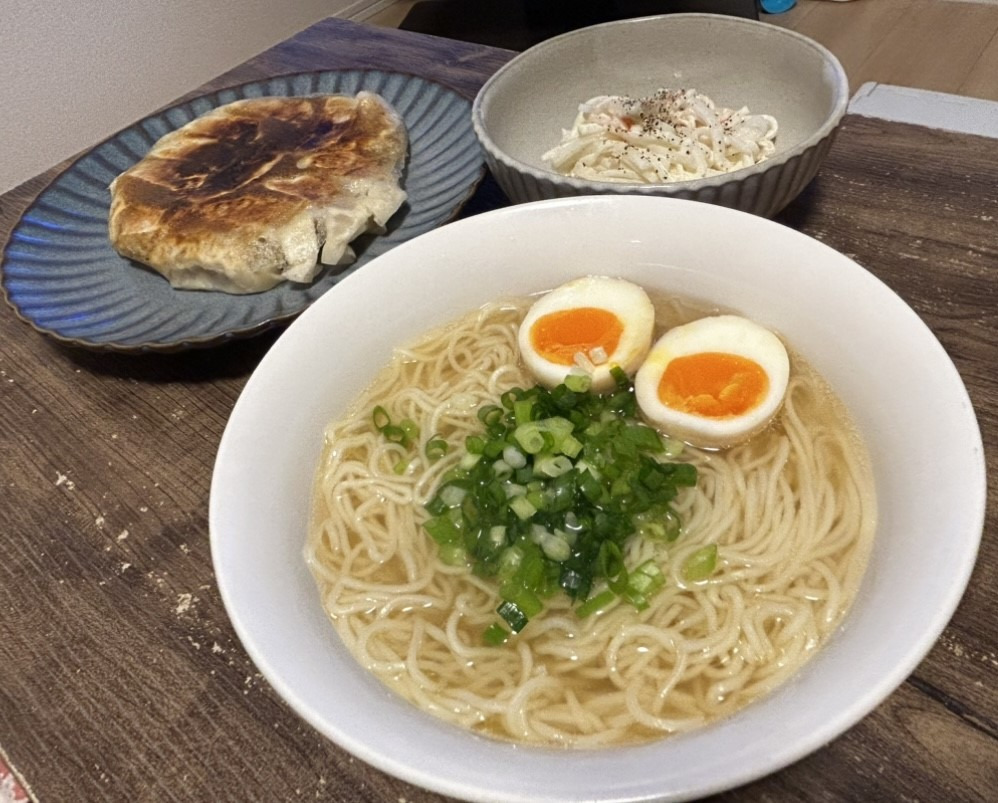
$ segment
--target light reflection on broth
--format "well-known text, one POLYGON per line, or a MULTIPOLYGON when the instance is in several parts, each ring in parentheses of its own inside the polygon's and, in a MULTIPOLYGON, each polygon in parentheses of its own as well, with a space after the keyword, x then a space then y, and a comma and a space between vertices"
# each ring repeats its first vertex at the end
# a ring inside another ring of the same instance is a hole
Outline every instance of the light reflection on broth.
MULTIPOLYGON (((439 434, 455 445, 480 427, 475 410, 511 387, 534 384, 518 365, 515 330, 532 298, 486 307, 402 350, 356 403, 350 415, 329 425, 314 491, 314 511, 305 554, 334 627, 358 661, 406 699, 444 719, 495 737, 529 744, 583 747, 636 743, 695 728, 735 711, 792 676, 837 626, 854 597, 866 565, 875 526, 873 481, 866 452, 841 403, 800 357, 791 351, 792 373, 784 407, 774 424, 749 442, 725 451, 687 449, 680 459, 695 462, 700 473, 696 489, 684 489, 675 503, 685 530, 673 544, 631 541, 626 554, 629 566, 654 557, 666 574, 666 586, 641 613, 624 602, 582 621, 562 594, 548 601, 546 610, 503 647, 482 646, 481 634, 494 620, 498 596, 492 583, 437 561, 435 544, 419 527, 438 478, 460 457, 457 449, 430 466, 420 456, 402 476, 393 471, 400 452, 372 429, 369 416, 375 404, 417 422, 424 436, 439 434), (718 543, 718 568, 706 582, 686 583, 680 571, 685 558, 707 543, 718 543)), ((656 332, 717 311, 655 294, 656 332)))

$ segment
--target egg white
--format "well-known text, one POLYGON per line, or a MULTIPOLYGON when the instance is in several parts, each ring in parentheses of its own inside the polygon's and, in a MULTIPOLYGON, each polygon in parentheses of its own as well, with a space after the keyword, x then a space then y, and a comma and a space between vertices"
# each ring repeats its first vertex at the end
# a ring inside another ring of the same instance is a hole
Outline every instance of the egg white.
POLYGON ((695 446, 710 448, 723 448, 743 442, 765 428, 777 413, 783 402, 789 377, 789 358, 784 344, 774 333, 750 320, 734 315, 721 315, 703 318, 669 330, 654 344, 635 378, 636 399, 643 414, 650 422, 666 434, 695 446), (660 398, 658 392, 663 373, 674 358, 707 352, 717 352, 737 355, 752 360, 760 366, 768 377, 768 388, 760 403, 741 414, 723 418, 712 418, 670 408, 660 398))
POLYGON ((634 375, 650 348, 654 329, 654 307, 645 290, 639 286, 622 279, 598 276, 588 276, 571 281, 552 290, 539 298, 530 309, 521 324, 518 335, 520 353, 526 367, 539 383, 547 387, 553 387, 563 382, 570 373, 590 373, 593 391, 603 392, 613 388, 616 384, 610 372, 611 366, 618 365, 630 376, 634 375), (578 365, 565 365, 550 361, 535 349, 531 340, 531 330, 538 320, 551 313, 582 307, 592 307, 604 309, 614 314, 622 324, 623 330, 617 346, 604 362, 583 368, 578 365))

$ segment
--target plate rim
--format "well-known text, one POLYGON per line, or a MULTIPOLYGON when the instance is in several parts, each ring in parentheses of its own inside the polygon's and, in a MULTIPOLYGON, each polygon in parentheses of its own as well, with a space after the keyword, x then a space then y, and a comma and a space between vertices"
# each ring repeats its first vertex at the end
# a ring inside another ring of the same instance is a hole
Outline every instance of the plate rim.
MULTIPOLYGON (((204 99, 212 100, 212 110, 224 104, 219 97, 222 93, 244 91, 248 87, 264 85, 273 81, 292 81, 296 78, 349 73, 395 76, 435 85, 468 104, 469 140, 478 145, 470 119, 474 96, 438 79, 426 77, 407 70, 382 69, 369 67, 335 67, 326 69, 291 71, 228 85, 207 91, 196 89, 152 111, 109 135, 72 157, 49 178, 20 213, 0 247, 0 295, 16 317, 38 333, 64 345, 94 352, 109 352, 133 354, 170 353, 221 346, 239 340, 251 338, 293 321, 327 292, 335 288, 335 284, 314 299, 307 301, 298 309, 273 315, 244 326, 239 326, 214 334, 186 336, 173 340, 149 340, 138 343, 125 343, 113 340, 103 341, 71 336, 42 325, 26 314, 15 302, 8 289, 6 267, 8 260, 8 250, 16 233, 26 217, 34 210, 56 183, 102 147, 141 127, 151 120, 163 118, 171 112, 204 99)), ((479 145, 481 159, 474 177, 447 216, 436 224, 435 228, 456 220, 481 185, 487 173, 487 167, 479 145)), ((305 96, 288 94, 280 97, 305 96)))

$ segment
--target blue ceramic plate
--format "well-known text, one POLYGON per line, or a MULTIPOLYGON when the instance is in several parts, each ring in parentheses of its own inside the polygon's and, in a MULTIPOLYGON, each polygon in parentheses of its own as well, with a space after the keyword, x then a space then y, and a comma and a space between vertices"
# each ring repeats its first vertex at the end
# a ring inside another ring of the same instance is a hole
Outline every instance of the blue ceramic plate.
POLYGON ((13 230, 2 259, 2 286, 7 299, 19 316, 39 331, 76 346, 127 351, 172 351, 214 344, 257 333, 296 316, 344 277, 384 252, 455 217, 484 175, 483 160, 471 126, 470 101, 442 86, 414 76, 377 71, 353 70, 297 74, 227 89, 189 101, 152 116, 109 139, 79 159, 42 192, 13 230), (163 277, 116 254, 108 238, 109 184, 116 176, 139 160, 160 137, 215 107, 244 98, 325 93, 354 94, 364 89, 380 94, 402 115, 409 133, 410 153, 403 183, 409 199, 390 221, 388 234, 355 240, 358 259, 346 268, 329 268, 308 286, 285 283, 261 294, 243 295, 173 289, 163 277))

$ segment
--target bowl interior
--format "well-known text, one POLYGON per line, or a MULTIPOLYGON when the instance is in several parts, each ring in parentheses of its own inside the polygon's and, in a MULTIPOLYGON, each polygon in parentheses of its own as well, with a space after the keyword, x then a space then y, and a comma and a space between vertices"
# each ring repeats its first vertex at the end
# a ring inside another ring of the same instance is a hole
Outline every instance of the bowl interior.
POLYGON ((808 141, 831 118, 844 100, 840 67, 823 47, 796 33, 768 24, 739 18, 706 14, 677 14, 608 23, 574 31, 542 43, 522 53, 493 76, 482 90, 478 112, 482 126, 497 148, 509 158, 542 171, 549 171, 540 156, 559 142, 561 131, 571 126, 581 102, 598 95, 646 96, 660 88, 696 88, 720 105, 774 115, 779 123, 776 158, 808 141))
POLYGON ((864 269, 821 243, 772 222, 720 207, 665 198, 601 196, 520 205, 452 223, 394 249, 343 281, 291 325, 263 359, 233 410, 218 452, 210 501, 211 548, 219 588, 237 634, 264 676, 305 720, 356 756, 402 779, 464 799, 531 801, 689 799, 735 786, 781 768, 823 745, 863 717, 911 672, 944 628, 966 586, 980 540, 985 502, 983 448, 970 400, 952 363, 930 331, 901 299, 864 269), (817 367, 850 408, 871 451, 880 511, 877 539, 861 592, 843 628, 790 683, 726 720, 696 732, 637 747, 575 752, 525 748, 481 738, 436 720, 396 697, 358 665, 342 646, 323 612, 302 555, 313 476, 326 424, 362 390, 400 344, 485 302, 507 294, 537 292, 586 273, 608 274, 733 308, 779 331, 817 367))

